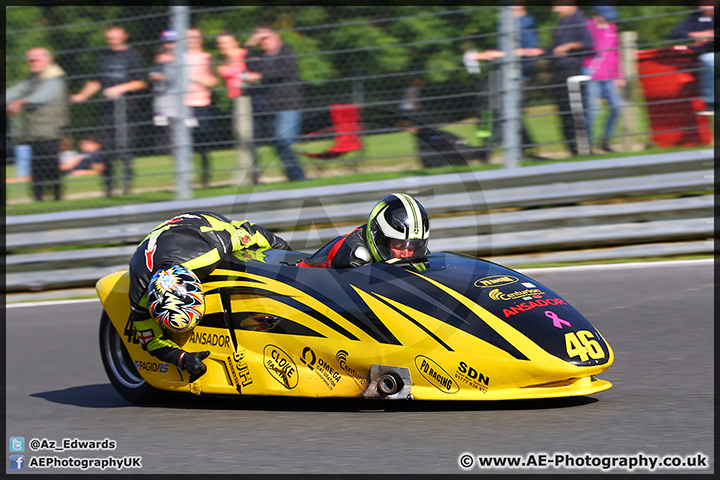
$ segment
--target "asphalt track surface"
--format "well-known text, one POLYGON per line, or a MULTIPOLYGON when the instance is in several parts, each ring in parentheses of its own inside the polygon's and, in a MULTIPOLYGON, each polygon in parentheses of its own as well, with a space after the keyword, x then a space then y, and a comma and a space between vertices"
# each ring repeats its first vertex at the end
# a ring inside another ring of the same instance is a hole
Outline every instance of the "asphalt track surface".
MULTIPOLYGON (((26 459, 42 455, 79 458, 141 456, 142 469, 122 473, 366 474, 549 473, 602 473, 602 468, 480 469, 476 464, 467 471, 458 466, 460 455, 519 455, 567 453, 577 457, 610 455, 629 456, 706 455, 707 469, 657 469, 654 473, 714 473, 714 285, 712 260, 527 271, 529 275, 557 292, 582 312, 603 334, 615 351, 615 363, 601 377, 615 384, 610 390, 578 399, 499 402, 397 402, 300 400, 289 398, 244 398, 182 397, 171 403, 142 408, 128 403, 113 390, 102 368, 98 345, 99 302, 61 304, 7 309, 6 443, 11 435, 60 441, 65 438, 113 440, 118 444, 113 451, 67 452, 24 452, 26 459)), ((79 473, 69 469, 46 469, 41 472, 79 473)), ((649 469, 635 468, 632 473, 650 473, 649 469)))

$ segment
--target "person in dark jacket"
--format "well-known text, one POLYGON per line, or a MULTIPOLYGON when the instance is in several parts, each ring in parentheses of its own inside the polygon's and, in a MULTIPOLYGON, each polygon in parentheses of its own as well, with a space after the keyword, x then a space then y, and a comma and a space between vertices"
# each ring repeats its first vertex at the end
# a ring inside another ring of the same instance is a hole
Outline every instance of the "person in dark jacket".
POLYGON ((93 79, 89 80, 78 93, 70 96, 70 102, 85 102, 97 93, 101 93, 100 115, 97 124, 97 136, 103 147, 103 155, 106 167, 104 171, 107 197, 113 196, 113 178, 112 159, 122 158, 124 171, 124 193, 129 193, 132 172, 131 165, 133 148, 138 131, 133 125, 139 121, 140 107, 136 98, 137 92, 146 88, 144 60, 138 50, 128 44, 128 35, 123 26, 111 25, 105 31, 105 38, 108 48, 102 50, 98 53, 97 64, 97 72, 93 79))
POLYGON ((706 113, 710 114, 714 109, 714 95, 716 79, 714 73, 714 2, 703 1, 698 2, 699 10, 692 13, 677 25, 671 33, 671 38, 677 40, 693 40, 691 47, 698 55, 698 59, 703 67, 698 74, 702 98, 706 104, 706 113))
POLYGON ((265 229, 247 221, 232 221, 221 215, 208 212, 187 212, 176 216, 155 227, 139 245, 130 261, 129 272, 130 277, 129 296, 131 310, 130 319, 137 333, 137 337, 143 349, 162 361, 175 364, 178 368, 189 371, 191 383, 207 371, 202 361, 210 352, 186 352, 175 341, 186 337, 202 318, 205 310, 204 296, 200 284, 216 267, 222 260, 236 252, 252 247, 291 250, 287 242, 265 229))
POLYGON ((553 86, 553 95, 561 120, 563 135, 573 155, 577 155, 578 151, 575 135, 576 127, 571 111, 569 93, 567 81, 569 77, 582 75, 582 63, 585 56, 592 53, 593 39, 586 25, 587 17, 572 1, 566 1, 554 0, 552 4, 552 11, 559 15, 559 21, 553 33, 551 47, 545 50, 539 49, 534 49, 526 55, 550 55, 551 82, 553 86))
POLYGON ((254 89, 257 95, 262 95, 264 105, 260 107, 256 101, 253 105, 254 111, 264 117, 266 121, 272 122, 272 128, 261 129, 254 137, 272 137, 272 143, 285 166, 286 175, 290 181, 304 180, 305 175, 291 146, 301 133, 301 109, 305 106, 303 92, 299 79, 297 66, 292 49, 281 41, 280 36, 269 27, 263 26, 257 28, 251 37, 245 42, 245 46, 252 49, 248 56, 247 66, 248 71, 242 79, 252 82, 261 82, 261 88, 254 89))
POLYGON ((427 247, 429 236, 429 220, 426 210, 417 200, 408 194, 396 193, 386 196, 375 205, 371 211, 367 223, 358 227, 349 233, 335 238, 315 253, 298 264, 299 267, 331 268, 335 269, 357 267, 380 261, 391 262, 401 260, 410 262, 419 270, 425 270, 424 264, 420 260, 429 254, 427 247))

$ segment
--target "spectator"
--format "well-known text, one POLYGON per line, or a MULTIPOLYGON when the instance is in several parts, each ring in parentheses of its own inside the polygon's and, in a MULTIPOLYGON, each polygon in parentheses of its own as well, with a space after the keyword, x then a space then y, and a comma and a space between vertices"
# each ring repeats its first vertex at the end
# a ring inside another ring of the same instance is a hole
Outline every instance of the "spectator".
POLYGON ((60 165, 70 159, 80 154, 74 148, 74 141, 73 137, 69 136, 65 136, 60 140, 59 145, 59 149, 58 160, 60 165))
POLYGON ((233 128, 238 142, 237 161, 238 167, 236 180, 238 185, 245 186, 254 184, 254 175, 252 171, 254 155, 253 138, 253 117, 252 102, 247 88, 243 88, 242 78, 247 72, 246 59, 247 49, 241 48, 235 37, 230 32, 222 32, 216 39, 217 47, 224 57, 224 63, 218 67, 218 72, 225 81, 228 98, 233 99, 233 128))
POLYGON ((586 23, 587 19, 584 13, 570 0, 553 0, 551 10, 559 15, 559 23, 553 32, 551 48, 543 51, 537 49, 531 53, 551 55, 550 67, 551 71, 551 81, 553 85, 553 94, 561 120, 563 135, 573 155, 577 155, 578 151, 575 135, 576 126, 571 112, 567 78, 582 74, 583 53, 592 49, 593 41, 587 28, 586 23))
POLYGON ((592 78, 586 85, 586 106, 585 111, 588 136, 592 147, 593 131, 599 110, 600 96, 606 100, 610 108, 601 142, 601 149, 606 152, 612 152, 609 142, 616 121, 623 103, 620 93, 625 85, 625 80, 622 76, 620 69, 619 42, 617 31, 617 26, 613 21, 619 17, 614 6, 593 6, 594 18, 587 21, 587 26, 593 39, 594 56, 585 57, 583 61, 583 74, 588 75, 592 78))
MULTIPOLYGON (((218 82, 212 70, 212 56, 202 48, 202 32, 196 28, 189 28, 186 33, 186 53, 183 67, 186 73, 187 89, 184 94, 184 103, 189 109, 189 114, 185 124, 193 129, 193 151, 200 154, 202 165, 202 185, 208 187, 210 170, 208 153, 211 149, 209 136, 212 98, 212 89, 218 82)), ((153 81, 156 94, 153 104, 155 126, 169 126, 178 115, 176 105, 177 99, 175 91, 180 88, 173 79, 175 66, 175 47, 176 33, 170 29, 162 32, 161 37, 165 42, 155 57, 155 67, 149 76, 153 81)), ((166 130, 165 145, 169 144, 166 130)))
POLYGON ((201 31, 197 28, 189 28, 186 34, 186 60, 185 64, 187 68, 187 90, 184 97, 184 102, 191 110, 190 125, 193 129, 193 150, 200 154, 202 163, 202 186, 207 187, 209 183, 209 162, 208 153, 211 149, 209 134, 210 129, 212 94, 211 89, 217 85, 218 80, 213 71, 211 54, 203 50, 203 40, 201 31))
POLYGON ((63 128, 69 125, 69 118, 67 104, 67 90, 65 82, 65 73, 61 67, 54 62, 51 53, 43 48, 33 48, 25 52, 30 74, 27 79, 6 90, 6 112, 12 116, 24 113, 24 120, 22 130, 23 141, 30 146, 32 158, 31 165, 32 191, 36 201, 42 201, 44 190, 52 190, 55 200, 61 199, 61 185, 58 164, 59 144, 63 128))
POLYGON ((678 40, 692 39, 695 43, 691 47, 699 54, 698 58, 703 67, 699 75, 702 98, 706 104, 705 114, 714 114, 714 93, 715 89, 714 62, 714 1, 701 0, 698 4, 699 10, 692 13, 675 27, 671 34, 672 38, 678 40))
POLYGON ((73 176, 79 176, 99 174, 104 171, 105 165, 101 153, 102 146, 94 135, 87 135, 80 140, 80 147, 81 153, 71 152, 75 155, 69 155, 64 158, 61 158, 60 169, 63 173, 73 176))
POLYGON ((177 117, 177 105, 178 97, 177 86, 172 80, 174 76, 172 71, 174 67, 176 33, 171 30, 166 30, 161 33, 162 43, 159 47, 154 58, 154 66, 148 77, 153 81, 153 124, 161 129, 156 138, 160 152, 168 155, 172 150, 169 124, 177 117))
POLYGON ((292 49, 281 41, 281 37, 268 26, 257 27, 253 34, 244 45, 248 47, 259 47, 262 51, 258 59, 248 63, 249 72, 245 78, 249 81, 262 81, 262 88, 268 114, 265 118, 260 133, 260 137, 271 137, 273 144, 284 164, 287 177, 291 181, 305 180, 305 176, 298 160, 291 147, 295 140, 301 134, 301 110, 304 106, 302 88, 299 82, 297 66, 292 49), (272 128, 267 128, 266 121, 272 121, 272 128))
POLYGON ((107 197, 112 196, 113 179, 112 168, 112 159, 121 158, 124 164, 125 175, 124 192, 129 192, 131 174, 131 154, 136 132, 131 123, 139 116, 139 109, 132 93, 147 88, 147 83, 143 80, 144 66, 140 52, 127 44, 128 35, 122 26, 112 25, 105 30, 105 38, 108 48, 101 51, 98 57, 97 73, 95 79, 88 81, 78 93, 69 97, 72 102, 84 102, 100 91, 104 98, 101 105, 97 136, 103 147, 103 160, 106 166, 104 171, 107 197))
MULTIPOLYGON (((511 8, 513 16, 518 21, 519 36, 518 43, 520 47, 515 50, 515 55, 523 58, 521 64, 521 74, 519 87, 521 94, 521 107, 525 106, 527 98, 526 91, 526 85, 533 75, 535 60, 531 57, 544 53, 538 48, 537 27, 534 18, 529 15, 524 5, 512 5, 511 8)), ((505 54, 500 49, 500 40, 498 36, 498 48, 479 52, 473 52, 468 56, 470 60, 479 60, 492 61, 502 58, 505 54)), ((524 153, 531 158, 545 160, 533 154, 532 147, 535 143, 525 125, 521 122, 521 140, 524 153)), ((496 121, 493 128, 495 136, 499 135, 498 125, 496 121)), ((493 117, 500 118, 500 112, 493 112, 493 117)))

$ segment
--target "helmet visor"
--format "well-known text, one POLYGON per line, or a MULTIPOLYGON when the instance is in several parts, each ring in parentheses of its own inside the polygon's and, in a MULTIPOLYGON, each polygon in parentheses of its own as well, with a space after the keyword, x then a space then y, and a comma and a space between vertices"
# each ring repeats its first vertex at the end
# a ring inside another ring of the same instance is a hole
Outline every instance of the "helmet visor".
POLYGON ((413 240, 405 240, 388 238, 386 244, 387 249, 390 253, 389 258, 417 258, 426 256, 427 252, 426 246, 427 244, 427 239, 413 240))

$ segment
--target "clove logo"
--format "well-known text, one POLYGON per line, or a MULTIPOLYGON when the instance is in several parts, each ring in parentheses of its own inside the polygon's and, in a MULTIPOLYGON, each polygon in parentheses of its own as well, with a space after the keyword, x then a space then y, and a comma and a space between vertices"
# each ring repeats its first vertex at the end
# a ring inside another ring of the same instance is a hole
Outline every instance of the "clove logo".
POLYGON ((264 349, 264 363, 265 367, 272 377, 288 389, 292 389, 296 387, 298 382, 297 366, 288 354, 278 347, 273 345, 267 345, 264 349))

